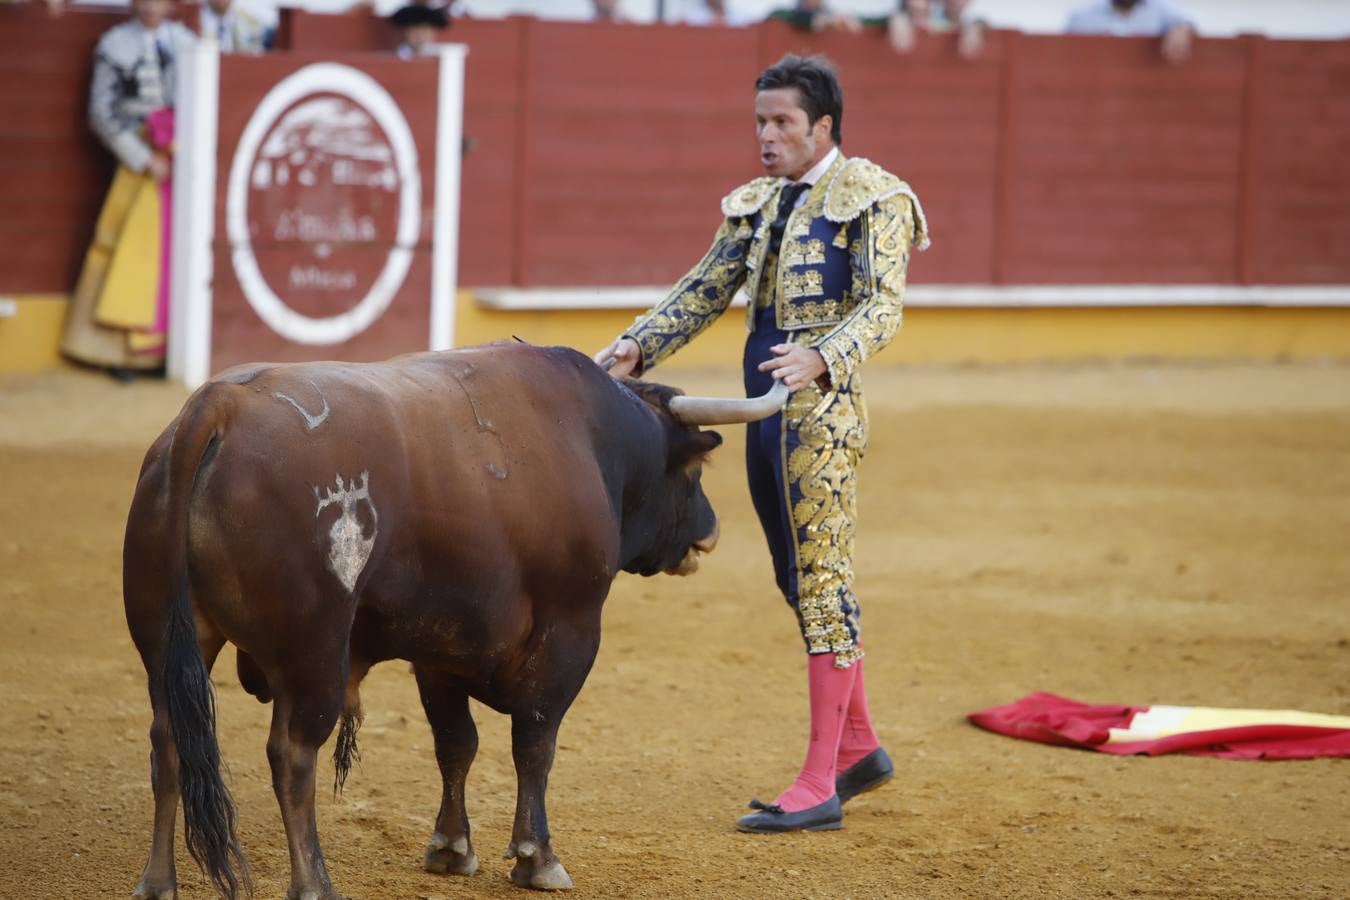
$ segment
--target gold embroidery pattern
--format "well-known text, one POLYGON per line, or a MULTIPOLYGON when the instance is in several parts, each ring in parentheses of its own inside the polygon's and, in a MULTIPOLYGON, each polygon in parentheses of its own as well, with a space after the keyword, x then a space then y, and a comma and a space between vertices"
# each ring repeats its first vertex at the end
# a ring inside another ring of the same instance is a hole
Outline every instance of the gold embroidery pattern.
POLYGON ((780 281, 782 296, 786 299, 798 299, 804 297, 822 296, 824 293, 822 272, 816 271, 797 272, 786 271, 781 274, 780 281))
POLYGON ((836 667, 846 667, 863 656, 859 643, 858 601, 852 590, 854 575, 852 564, 856 519, 856 467, 865 449, 867 437, 867 415, 856 383, 824 394, 815 385, 792 394, 784 414, 785 478, 796 544, 798 601, 797 613, 809 654, 834 653, 836 667), (788 432, 795 432, 795 440, 789 440, 788 432))
POLYGON ((723 198, 721 206, 723 214, 728 217, 739 217, 750 216, 761 209, 770 198, 775 195, 782 182, 779 178, 765 176, 756 179, 738 188, 723 198))
POLYGON ((793 331, 805 328, 836 324, 841 320, 845 306, 845 300, 830 299, 821 301, 806 301, 793 304, 782 310, 782 321, 781 326, 784 330, 793 331))
POLYGON ((921 251, 929 245, 927 222, 917 196, 907 183, 868 160, 863 158, 852 158, 836 171, 828 186, 824 199, 824 214, 831 222, 847 222, 869 210, 873 205, 896 196, 906 196, 912 204, 914 227, 911 237, 921 251))
POLYGON ((831 332, 815 345, 826 361, 832 385, 842 385, 859 365, 889 343, 901 326, 906 270, 915 227, 912 203, 906 195, 900 194, 881 201, 868 213, 864 223, 864 239, 852 248, 855 294, 861 301, 831 332))
POLYGON ((818 238, 805 241, 789 240, 785 241, 780 260, 781 265, 792 267, 797 267, 805 265, 819 265, 824 264, 826 259, 824 242, 818 238))
POLYGON ((728 308, 735 293, 746 278, 746 238, 740 236, 750 230, 744 219, 726 219, 719 229, 707 254, 672 290, 667 298, 647 313, 638 317, 626 335, 636 341, 643 355, 639 372, 645 372, 658 364, 702 332, 728 308))
MULTIPOLYGON (((774 281, 773 274, 777 272, 777 256, 773 253, 768 252, 767 246, 754 245, 750 252, 752 265, 754 261, 753 257, 763 250, 764 257, 760 262, 763 268, 756 273, 752 283, 755 287, 754 294, 754 309, 772 306, 774 302, 774 281), (771 277, 763 277, 764 272, 771 273, 771 277)), ((753 310, 747 310, 750 320, 747 325, 748 330, 753 331, 753 310)))

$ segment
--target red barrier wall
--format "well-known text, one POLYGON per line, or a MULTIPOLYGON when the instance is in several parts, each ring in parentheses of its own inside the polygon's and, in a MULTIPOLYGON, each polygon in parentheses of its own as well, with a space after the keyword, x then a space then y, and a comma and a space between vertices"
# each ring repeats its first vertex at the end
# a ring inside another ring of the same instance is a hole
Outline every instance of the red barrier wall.
POLYGON ((1249 96, 1243 186, 1246 206, 1241 235, 1242 281, 1254 283, 1332 283, 1350 280, 1350 179, 1345 171, 1350 160, 1350 42, 1275 42, 1250 39, 1248 75, 1254 87, 1249 96))
MULTIPOLYGON (((1152 41, 994 33, 979 60, 961 60, 951 39, 927 39, 910 56, 896 56, 879 33, 805 35, 774 22, 744 30, 561 23, 516 18, 457 22, 450 37, 469 45, 460 274, 462 284, 540 286, 658 284, 672 281, 701 256, 717 223, 719 197, 758 172, 750 106, 754 75, 786 51, 823 51, 838 63, 846 91, 845 152, 873 159, 907 179, 921 196, 934 233, 934 249, 915 259, 913 278, 930 283, 1350 283, 1350 183, 1341 172, 1350 135, 1350 41, 1204 40, 1184 66, 1166 65, 1152 41)), ((54 27, 39 9, 0 7, 0 78, 34 87, 0 95, 0 292, 69 291, 111 166, 82 123, 90 51, 98 34, 118 17, 72 10, 54 27)), ((329 54, 390 49, 394 38, 383 21, 368 15, 329 16, 288 11, 280 37, 290 49, 329 54)))
POLYGON ((999 236, 999 280, 1014 283, 1230 283, 1237 280, 1235 225, 1238 221, 1246 57, 1241 41, 1201 41, 1186 66, 1168 66, 1159 59, 1155 42, 1019 36, 1013 39, 1015 65, 1010 65, 999 236))

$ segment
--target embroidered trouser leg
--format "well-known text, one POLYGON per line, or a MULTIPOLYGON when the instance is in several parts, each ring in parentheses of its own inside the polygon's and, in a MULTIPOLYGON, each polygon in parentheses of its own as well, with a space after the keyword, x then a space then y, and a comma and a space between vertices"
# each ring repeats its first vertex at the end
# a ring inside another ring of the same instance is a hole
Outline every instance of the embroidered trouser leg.
MULTIPOLYGON (((835 665, 844 667, 861 657, 859 607, 853 588, 852 558, 856 512, 856 466, 865 442, 866 424, 860 398, 847 386, 825 395, 813 386, 794 392, 784 412, 748 426, 746 450, 747 473, 752 499, 771 552, 777 584, 796 614, 809 654, 835 653, 835 665)), ((756 328, 747 341, 743 366, 747 395, 760 395, 772 386, 772 377, 756 370, 759 363, 772 357, 769 347, 789 341, 789 335, 775 327, 772 308, 757 313, 756 328)))

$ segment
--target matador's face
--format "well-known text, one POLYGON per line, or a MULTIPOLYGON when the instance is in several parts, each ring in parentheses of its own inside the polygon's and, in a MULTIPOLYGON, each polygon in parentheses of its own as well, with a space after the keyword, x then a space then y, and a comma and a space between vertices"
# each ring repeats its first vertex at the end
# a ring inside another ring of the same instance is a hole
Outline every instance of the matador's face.
POLYGON ((810 123, 806 110, 802 107, 800 95, 796 88, 779 88, 760 91, 756 96, 755 112, 761 162, 767 175, 797 180, 829 152, 832 145, 831 136, 832 118, 828 115, 820 117, 814 124, 810 123))

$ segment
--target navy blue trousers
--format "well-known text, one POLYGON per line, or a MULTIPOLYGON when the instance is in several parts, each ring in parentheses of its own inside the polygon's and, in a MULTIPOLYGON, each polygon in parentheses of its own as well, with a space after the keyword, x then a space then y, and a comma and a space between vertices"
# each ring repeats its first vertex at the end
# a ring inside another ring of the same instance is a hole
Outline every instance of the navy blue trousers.
MULTIPOLYGON (((787 494, 784 469, 785 457, 794 448, 783 446, 784 430, 783 415, 781 411, 768 418, 747 424, 746 467, 751 498, 770 549, 777 584, 789 604, 796 610, 798 600, 796 546, 793 533, 794 529, 787 503, 787 494)), ((757 309, 754 330, 747 339, 743 360, 744 386, 748 397, 762 395, 772 387, 774 380, 770 373, 758 372, 757 365, 774 357, 769 347, 789 341, 788 334, 776 327, 774 308, 757 309)), ((787 431, 788 441, 795 439, 795 432, 787 431)))

